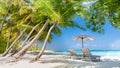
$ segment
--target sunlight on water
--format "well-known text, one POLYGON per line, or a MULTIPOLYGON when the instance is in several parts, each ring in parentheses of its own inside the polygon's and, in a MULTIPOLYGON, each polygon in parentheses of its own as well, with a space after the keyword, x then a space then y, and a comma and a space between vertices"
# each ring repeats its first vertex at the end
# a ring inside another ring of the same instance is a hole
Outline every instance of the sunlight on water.
POLYGON ((110 51, 106 52, 93 52, 93 54, 98 55, 111 56, 120 56, 120 51, 115 51, 111 52, 113 51, 110 51))
MULTIPOLYGON (((95 55, 108 56, 120 56, 120 51, 108 50, 91 50, 91 52, 94 56, 95 55)), ((75 51, 78 53, 82 54, 81 51, 75 51)))
MULTIPOLYGON (((91 50, 90 53, 91 51, 92 55, 96 55, 105 56, 120 56, 120 50, 91 50)), ((76 50, 77 55, 78 54, 82 54, 83 53, 79 50, 76 50)), ((65 51, 64 53, 69 53, 69 51, 65 51)), ((58 52, 62 52, 64 51, 60 51, 58 52)))

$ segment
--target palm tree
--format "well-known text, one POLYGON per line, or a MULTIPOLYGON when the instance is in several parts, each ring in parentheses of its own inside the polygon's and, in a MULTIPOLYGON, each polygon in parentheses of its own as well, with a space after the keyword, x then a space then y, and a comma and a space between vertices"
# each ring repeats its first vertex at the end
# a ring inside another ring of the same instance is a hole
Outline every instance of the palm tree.
POLYGON ((7 50, 3 53, 3 56, 6 56, 15 45, 17 41, 21 38, 26 29, 24 29, 21 34, 17 37, 7 50))
POLYGON ((12 60, 11 61, 16 61, 20 59, 27 51, 31 46, 41 35, 44 30, 48 24, 49 20, 47 20, 42 28, 41 30, 40 28, 40 30, 37 34, 32 40, 29 44, 25 45, 24 48, 21 49, 18 53, 14 55, 12 60), (15 60, 13 60, 13 59, 14 59, 15 60))
POLYGON ((1 33, 3 26, 8 15, 11 7, 13 5, 8 5, 6 12, 2 20, 0 27, 0 33, 1 33))
POLYGON ((10 44, 10 41, 12 33, 12 23, 10 23, 10 26, 9 33, 7 41, 6 50, 7 50, 10 44))
MULTIPOLYGON (((34 61, 37 61, 42 55, 43 54, 46 47, 46 44, 49 37, 49 36, 52 30, 55 26, 60 24, 60 21, 62 19, 64 20, 64 14, 66 19, 70 17, 66 17, 70 15, 67 15, 69 12, 72 9, 73 12, 73 9, 71 8, 64 12, 63 14, 62 13, 60 19, 57 19, 55 22, 50 28, 44 42, 43 46, 41 50, 35 58, 32 59, 30 62, 34 62, 34 61), (67 15, 67 16, 66 16, 67 15)), ((74 23, 71 23, 71 24, 67 24, 67 26, 71 27, 70 26, 73 26, 73 27, 78 25, 75 24, 74 23)), ((49 9, 51 9, 51 10, 53 13, 56 13, 56 11, 54 11, 54 9, 52 9, 52 7, 49 7, 49 9)), ((44 2, 46 6, 46 5, 49 6, 48 4, 46 4, 46 2, 44 2)), ((68 6, 73 7, 72 3, 71 5, 68 6)), ((68 21, 69 19, 64 21, 68 21)), ((73 16, 75 13, 73 13, 73 16)), ((62 12, 63 10, 61 10, 62 12)), ((71 14, 70 16, 72 16, 71 14)), ((59 11, 60 11, 60 8, 59 11)), ((67 4, 67 3, 66 4, 67 4)), ((57 4, 58 5, 58 4, 57 4)), ((66 24, 66 23, 65 23, 66 24)), ((63 24, 62 24, 63 25, 63 24)))
POLYGON ((8 41, 6 47, 6 51, 7 49, 10 44, 10 36, 13 36, 11 34, 15 35, 12 37, 11 38, 11 39, 16 36, 15 34, 11 32, 12 30, 12 24, 13 26, 11 19, 10 21, 10 17, 9 16, 11 11, 12 5, 10 2, 12 2, 10 0, 6 0, 4 1, 0 1, 1 8, 0 9, 1 10, 3 10, 3 12, 1 12, 2 19, 1 17, 2 20, 0 22, 1 22, 0 31, 1 35, 4 36, 4 38, 8 37, 8 41), (10 28, 11 29, 8 28, 9 26, 10 28), (9 4, 8 5, 8 3, 9 3, 9 4), (5 12, 5 13, 4 14, 4 12, 5 12), (3 33, 2 34, 2 32, 3 32, 3 33), (10 33, 9 34, 9 32, 10 32, 10 33), (7 34, 6 35, 6 33, 7 33, 7 34), (5 35, 3 35, 3 34, 4 34, 5 35))
MULTIPOLYGON (((13 27, 13 29, 17 30, 18 33, 19 31, 22 32, 15 40, 15 41, 13 41, 13 43, 11 45, 4 53, 3 56, 7 55, 10 51, 14 47, 18 40, 21 38, 22 35, 24 34, 25 31, 27 30, 28 26, 29 23, 31 23, 31 20, 30 20, 31 17, 33 13, 35 11, 31 10, 33 8, 29 7, 28 8, 24 6, 24 4, 23 4, 23 7, 21 6, 21 4, 18 4, 22 2, 23 3, 21 0, 19 3, 16 4, 16 0, 15 1, 13 1, 13 3, 10 3, 11 4, 11 8, 9 8, 9 11, 10 12, 9 15, 7 16, 9 20, 11 20, 15 22, 13 27), (29 12, 28 13, 26 13, 26 10, 29 10, 29 12), (27 23, 27 25, 25 26, 25 30, 23 25, 25 25, 27 23), (22 31, 23 30, 23 32, 22 31), (14 3, 15 2, 15 3, 14 3), (25 8, 26 8, 26 9, 25 8), (24 10, 25 9, 25 10, 24 10), (26 15, 27 14, 27 15, 26 15), (30 20, 30 21, 29 20, 30 20), (26 27, 27 26, 27 27, 26 27), (24 29, 24 30, 23 29, 24 29)), ((6 23, 7 25, 8 23, 6 23)), ((18 1, 17 1, 18 2, 18 1)))
POLYGON ((38 55, 37 54, 36 58, 32 59, 31 62, 36 61, 41 57, 46 47, 47 42, 50 34, 53 29, 56 25, 58 23, 54 23, 50 28, 46 37, 42 48, 38 55))
MULTIPOLYGON (((23 56, 32 45, 33 43, 39 39, 43 41, 44 41, 43 47, 42 48, 40 52, 35 58, 31 60, 31 62, 36 61, 41 57, 44 52, 44 51, 46 47, 47 42, 52 38, 52 33, 59 34, 60 34, 59 26, 60 27, 64 28, 71 27, 77 27, 83 29, 83 27, 75 23, 74 23, 73 19, 75 14, 77 14, 81 17, 83 17, 87 19, 88 20, 88 24, 87 22, 86 25, 88 28, 91 26, 93 31, 100 31, 101 26, 102 25, 104 25, 104 22, 103 24, 97 21, 96 23, 96 19, 92 20, 92 22, 91 23, 91 19, 88 18, 93 18, 95 16, 94 13, 93 13, 89 15, 87 14, 90 13, 86 10, 86 6, 84 11, 84 9, 82 5, 81 6, 82 1, 72 0, 50 0, 52 1, 44 0, 36 0, 31 4, 30 0, 28 1, 19 0, 20 1, 19 3, 18 0, 16 0, 9 4, 11 4, 13 5, 7 5, 8 9, 4 9, 7 11, 3 15, 1 23, 1 28, 0 32, 2 30, 4 23, 5 25, 5 19, 8 23, 8 20, 6 20, 7 16, 10 20, 15 21, 15 25, 11 28, 16 28, 17 30, 22 31, 24 25, 28 23, 29 20, 31 20, 30 24, 26 26, 32 26, 32 27, 37 30, 33 30, 29 31, 30 29, 25 28, 27 29, 24 32, 28 35, 21 47, 19 48, 18 49, 19 52, 14 55, 13 56, 14 61, 15 61, 23 56), (23 44, 29 39, 27 38, 31 37, 33 36, 33 38, 29 44, 25 45, 23 44), (39 22, 44 21, 45 19, 45 22, 42 22, 42 23, 37 29, 33 27, 35 26, 36 27, 39 22), (42 37, 40 36, 44 34, 44 37, 42 37), (93 17, 88 17, 88 16, 92 16, 93 17), (14 2, 16 2, 17 1, 17 3, 15 3, 14 2), (100 26, 98 26, 99 24, 100 26), (34 36, 35 34, 35 38, 34 36), (24 45, 24 47, 22 46, 24 45), (8 13, 9 12, 11 13, 8 13), (89 13, 86 13, 87 12, 89 13)), ((20 34, 11 45, 5 52, 4 55, 5 55, 9 52, 11 48, 15 46, 14 44, 20 39, 21 34, 20 34)), ((98 20, 99 20, 103 18, 99 18, 100 14, 99 13, 98 18, 97 16, 98 20)), ((118 25, 120 24, 118 23, 117 23, 118 25)), ((2 3, 1 0, 0 2, 2 3)))
MULTIPOLYGON (((38 11, 40 10, 40 12, 39 13, 43 15, 44 13, 44 16, 39 16, 42 18, 47 17, 51 20, 50 21, 49 20, 50 24, 54 22, 56 22, 53 24, 57 24, 55 25, 50 27, 50 29, 45 40, 44 45, 42 49, 41 54, 38 55, 42 55, 45 49, 46 45, 48 39, 50 34, 51 34, 52 29, 57 25, 59 24, 61 28, 62 27, 74 27, 75 26, 80 28, 82 27, 78 25, 72 21, 73 16, 74 18, 75 11, 74 11, 72 3, 68 2, 70 3, 67 2, 64 2, 60 0, 56 1, 57 2, 51 1, 46 1, 40 0, 42 1, 37 0, 36 2, 35 0, 35 5, 37 3, 39 5, 40 3, 40 8, 39 6, 36 6, 34 7, 37 7, 38 11), (63 9, 61 8, 55 8, 55 11, 54 8, 55 7, 59 5, 60 6, 64 6, 66 3, 66 7, 63 9), (62 5, 58 3, 60 3, 61 1, 62 5), (60 15, 61 13, 61 17, 60 15), (55 3, 57 4, 54 4, 55 3)), ((45 24, 43 27, 32 40, 29 44, 25 45, 18 53, 14 55, 12 60, 15 61, 23 56, 26 52, 32 45, 39 37, 43 31, 46 27, 45 24)))
POLYGON ((13 55, 19 51, 24 47, 26 43, 29 39, 29 38, 33 32, 40 24, 39 22, 37 25, 33 27, 33 28, 30 32, 27 37, 23 42, 21 46, 14 51, 13 52, 11 55, 12 56, 13 55))

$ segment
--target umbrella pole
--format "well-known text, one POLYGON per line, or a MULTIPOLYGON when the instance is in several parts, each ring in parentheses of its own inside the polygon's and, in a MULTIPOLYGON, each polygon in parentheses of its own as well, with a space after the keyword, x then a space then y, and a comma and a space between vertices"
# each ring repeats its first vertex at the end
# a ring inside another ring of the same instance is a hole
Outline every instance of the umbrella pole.
POLYGON ((83 39, 82 37, 82 48, 84 48, 83 39))

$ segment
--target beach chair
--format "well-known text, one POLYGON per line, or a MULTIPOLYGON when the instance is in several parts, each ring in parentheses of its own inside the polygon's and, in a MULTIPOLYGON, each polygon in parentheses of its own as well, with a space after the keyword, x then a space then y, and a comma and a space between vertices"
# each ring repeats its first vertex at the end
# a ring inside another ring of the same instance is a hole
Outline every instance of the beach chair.
POLYGON ((69 50, 71 55, 70 58, 75 59, 81 59, 82 55, 78 55, 73 49, 71 49, 69 50))
POLYGON ((89 61, 100 61, 100 56, 93 55, 91 54, 89 49, 87 48, 82 48, 81 50, 83 54, 84 60, 89 61))

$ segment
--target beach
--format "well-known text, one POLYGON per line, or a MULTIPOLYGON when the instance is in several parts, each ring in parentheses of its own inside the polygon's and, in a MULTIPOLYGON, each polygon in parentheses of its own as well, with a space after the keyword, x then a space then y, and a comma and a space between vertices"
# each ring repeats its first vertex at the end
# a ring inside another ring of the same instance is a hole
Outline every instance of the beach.
POLYGON ((7 57, 0 57, 0 68, 120 68, 120 56, 101 56, 101 61, 99 62, 93 62, 85 61, 74 59, 70 59, 68 56, 68 55, 58 53, 50 52, 45 52, 44 54, 39 61, 33 63, 29 63, 29 62, 31 59, 31 58, 35 57, 35 53, 27 53, 23 58, 23 59, 18 62, 10 63, 5 63, 5 61, 7 57))
POLYGON ((0 0, 0 68, 120 68, 120 0, 0 0))

